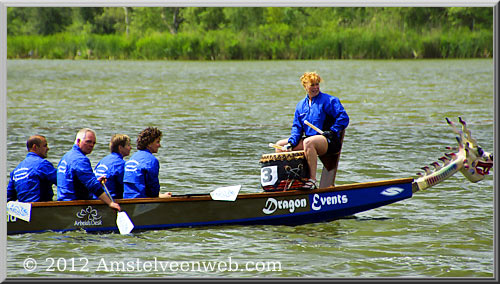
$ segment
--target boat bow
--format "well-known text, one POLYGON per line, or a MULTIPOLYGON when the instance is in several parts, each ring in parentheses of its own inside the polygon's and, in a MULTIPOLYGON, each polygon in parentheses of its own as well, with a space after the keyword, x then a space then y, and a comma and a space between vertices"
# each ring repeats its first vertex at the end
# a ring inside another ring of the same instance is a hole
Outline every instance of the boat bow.
POLYGON ((458 147, 447 147, 447 149, 456 152, 446 153, 439 160, 443 163, 435 162, 431 163, 432 168, 428 166, 423 166, 424 174, 418 173, 421 176, 415 181, 414 192, 420 190, 424 190, 437 184, 447 179, 459 171, 470 181, 474 183, 483 180, 493 166, 493 154, 484 151, 478 144, 476 140, 472 136, 470 131, 467 127, 466 122, 459 116, 459 121, 461 125, 461 130, 458 130, 454 123, 447 118, 446 121, 457 135, 456 139, 458 143, 458 147))

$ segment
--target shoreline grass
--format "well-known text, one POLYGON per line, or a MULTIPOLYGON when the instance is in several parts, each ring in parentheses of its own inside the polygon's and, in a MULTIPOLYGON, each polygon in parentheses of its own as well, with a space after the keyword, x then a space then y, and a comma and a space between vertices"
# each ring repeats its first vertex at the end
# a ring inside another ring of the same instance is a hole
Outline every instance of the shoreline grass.
POLYGON ((33 35, 7 36, 7 59, 26 58, 57 59, 166 60, 248 60, 355 59, 465 58, 491 58, 493 54, 493 33, 489 30, 471 31, 467 29, 461 29, 446 31, 433 30, 422 33, 411 31, 402 32, 392 29, 349 28, 329 31, 318 31, 308 36, 299 34, 285 27, 281 28, 264 29, 251 34, 237 33, 227 30, 214 30, 202 33, 187 32, 174 35, 169 33, 157 33, 145 36, 107 35, 90 34, 74 35, 67 33, 61 33, 47 36, 33 35))

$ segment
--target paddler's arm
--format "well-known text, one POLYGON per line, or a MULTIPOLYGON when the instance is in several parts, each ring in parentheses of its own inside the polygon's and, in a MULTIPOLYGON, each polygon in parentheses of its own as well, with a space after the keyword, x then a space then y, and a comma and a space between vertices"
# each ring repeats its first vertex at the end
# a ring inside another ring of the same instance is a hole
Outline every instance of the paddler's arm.
MULTIPOLYGON (((107 204, 108 204, 109 207, 116 210, 121 211, 121 209, 118 203, 114 202, 108 195, 106 192, 103 192, 98 198, 107 204)), ((104 186, 107 181, 107 177, 105 175, 99 177, 98 180, 104 186)))
POLYGON ((300 114, 299 107, 300 101, 296 108, 292 125, 291 134, 287 142, 291 145, 290 150, 298 144, 302 136, 303 130, 302 123, 300 120, 300 114))
POLYGON ((121 211, 121 208, 119 204, 115 202, 114 202, 110 199, 106 193, 107 192, 103 192, 98 198, 104 202, 111 208, 116 210, 121 211))
POLYGON ((346 128, 349 124, 350 120, 348 115, 339 99, 335 97, 330 97, 330 103, 331 107, 327 109, 327 114, 335 118, 335 122, 330 128, 329 130, 325 131, 326 133, 325 137, 329 138, 328 135, 336 136, 334 138, 340 138, 340 132, 346 128))

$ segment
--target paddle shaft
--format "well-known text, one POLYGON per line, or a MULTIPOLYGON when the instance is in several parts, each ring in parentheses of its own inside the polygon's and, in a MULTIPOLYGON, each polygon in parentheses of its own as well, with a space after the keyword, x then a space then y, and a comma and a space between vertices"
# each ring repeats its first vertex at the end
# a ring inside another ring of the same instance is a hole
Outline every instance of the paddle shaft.
POLYGON ((303 122, 313 129, 319 133, 319 134, 323 134, 323 131, 306 120, 303 122))
MULTIPOLYGON (((117 212, 117 220, 116 222, 120 232, 120 234, 128 234, 133 228, 133 224, 132 222, 128 216, 125 211, 119 211, 121 212, 117 212), (128 224, 124 224, 123 222, 127 223, 127 222, 132 226, 131 228, 127 230, 128 224), (121 217, 120 214, 123 214, 121 217), (126 231, 127 232, 122 232, 122 231, 126 231)), ((114 202, 114 200, 106 186, 104 182, 102 182, 103 187, 111 201, 114 202)))
POLYGON ((104 182, 102 184, 108 196, 111 200, 114 204, 114 200, 107 188, 104 182))
POLYGON ((280 149, 281 151, 282 147, 281 146, 271 143, 269 143, 269 147, 274 147, 272 148, 280 149))

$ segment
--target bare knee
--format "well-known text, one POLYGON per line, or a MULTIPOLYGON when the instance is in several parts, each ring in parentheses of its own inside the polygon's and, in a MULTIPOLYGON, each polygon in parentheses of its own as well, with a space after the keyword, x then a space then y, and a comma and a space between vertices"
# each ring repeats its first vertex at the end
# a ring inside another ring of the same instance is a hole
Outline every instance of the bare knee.
POLYGON ((309 139, 305 139, 304 142, 304 151, 307 153, 316 153, 316 151, 314 143, 309 139))
POLYGON ((310 139, 305 139, 304 142, 304 150, 307 150, 314 149, 314 144, 312 140, 310 139))

